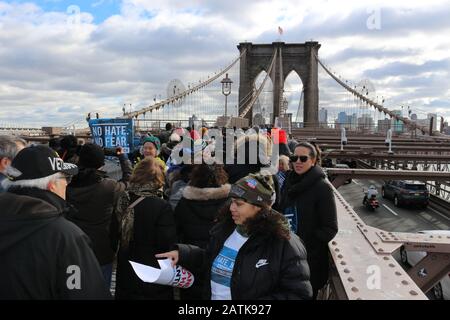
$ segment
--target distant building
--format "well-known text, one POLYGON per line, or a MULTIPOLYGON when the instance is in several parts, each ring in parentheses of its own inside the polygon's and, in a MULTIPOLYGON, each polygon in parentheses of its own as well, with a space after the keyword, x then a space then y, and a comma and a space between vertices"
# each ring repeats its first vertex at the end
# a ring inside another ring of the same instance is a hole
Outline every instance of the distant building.
POLYGON ((386 118, 382 120, 378 120, 377 126, 377 130, 379 133, 386 134, 387 132, 391 127, 391 119, 386 118))
POLYGON ((357 115, 358 114, 354 113, 350 116, 348 116, 348 120, 349 124, 350 124, 349 129, 354 130, 356 130, 357 126, 357 115))
POLYGON ((450 127, 448 122, 444 122, 443 125, 443 133, 447 135, 450 135, 450 127))
MULTIPOLYGON (((403 132, 404 126, 403 122, 399 120, 397 120, 393 117, 391 120, 391 125, 393 129, 394 132, 403 132)), ((401 117, 402 115, 402 110, 393 110, 392 112, 396 115, 401 117)))
POLYGON ((432 130, 435 131, 437 130, 437 121, 438 119, 437 114, 433 113, 429 113, 427 114, 428 126, 429 126, 431 122, 431 119, 433 119, 433 125, 432 130))
POLYGON ((328 113, 326 109, 325 108, 321 108, 319 111, 319 123, 320 127, 328 127, 328 113))
POLYGON ((346 124, 347 122, 347 114, 345 112, 341 112, 338 114, 337 123, 342 124, 346 124))
POLYGON ((355 113, 350 116, 351 115, 348 115, 344 112, 340 112, 339 114, 338 112, 338 117, 335 122, 335 125, 337 129, 344 127, 348 130, 356 130, 358 123, 357 115, 355 113))
POLYGON ((366 132, 374 132, 375 127, 373 118, 368 114, 364 114, 359 118, 357 120, 358 130, 360 130, 366 132))

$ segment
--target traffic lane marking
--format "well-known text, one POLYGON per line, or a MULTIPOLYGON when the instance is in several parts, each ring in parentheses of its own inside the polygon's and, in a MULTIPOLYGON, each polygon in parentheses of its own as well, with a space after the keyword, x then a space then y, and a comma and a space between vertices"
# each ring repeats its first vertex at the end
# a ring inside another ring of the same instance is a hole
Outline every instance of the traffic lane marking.
POLYGON ((396 216, 397 216, 399 215, 385 204, 382 204, 387 210, 396 216))

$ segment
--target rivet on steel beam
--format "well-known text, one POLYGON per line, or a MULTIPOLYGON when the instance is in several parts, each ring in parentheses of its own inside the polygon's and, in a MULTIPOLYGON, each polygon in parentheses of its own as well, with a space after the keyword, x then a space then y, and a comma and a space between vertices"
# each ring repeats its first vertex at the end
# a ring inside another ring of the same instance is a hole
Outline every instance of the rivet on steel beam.
POLYGON ((350 270, 346 268, 344 269, 344 273, 350 273, 350 270))
POLYGON ((379 248, 378 250, 379 252, 383 252, 385 251, 381 248, 379 248))
POLYGON ((339 252, 341 251, 337 248, 335 248, 335 252, 339 252))
POLYGON ((332 245, 337 245, 337 242, 336 241, 332 241, 332 245))
POLYGON ((385 257, 387 256, 383 257, 384 260, 389 260, 389 257, 385 257))
POLYGON ((418 295, 418 293, 416 291, 412 290, 409 292, 411 295, 418 295))
POLYGON ((405 280, 404 279, 401 283, 404 285, 409 285, 409 282, 405 280))
POLYGON ((398 271, 397 272, 396 270, 395 275, 400 276, 402 275, 402 273, 398 271))
POLYGON ((378 242, 374 241, 373 243, 374 245, 378 245, 378 242))
POLYGON ((342 253, 341 255, 340 253, 337 257, 340 259, 344 258, 343 257, 342 253))
POLYGON ((347 279, 349 282, 354 282, 354 279, 350 277, 347 279))
POLYGON ((346 262, 345 261, 341 261, 340 265, 341 264, 342 265, 346 265, 346 262))
POLYGON ((353 287, 350 289, 354 292, 358 292, 359 291, 358 288, 354 287, 353 287))
POLYGON ((395 265, 391 263, 388 265, 393 268, 395 267, 395 265))
POLYGON ((363 229, 364 232, 368 232, 368 230, 367 229, 363 229))

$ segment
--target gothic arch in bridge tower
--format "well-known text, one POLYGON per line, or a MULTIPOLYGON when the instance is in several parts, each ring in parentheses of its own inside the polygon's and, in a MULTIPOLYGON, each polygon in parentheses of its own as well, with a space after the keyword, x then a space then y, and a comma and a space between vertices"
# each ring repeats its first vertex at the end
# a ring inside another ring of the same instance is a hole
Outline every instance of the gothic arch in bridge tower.
MULTIPOLYGON (((259 73, 269 67, 273 54, 277 48, 281 50, 281 54, 278 54, 272 71, 270 75, 273 83, 273 106, 274 110, 272 120, 280 114, 280 95, 284 81, 289 74, 293 70, 299 75, 304 87, 304 110, 303 117, 305 125, 310 127, 318 125, 318 107, 319 103, 318 86, 318 64, 315 57, 318 53, 320 46, 319 42, 311 42, 287 44, 283 42, 275 42, 271 44, 254 44, 246 42, 238 45, 241 54, 246 50, 240 60, 239 102, 251 92, 253 84, 259 73)), ((239 105, 239 112, 243 111, 246 105, 239 105)), ((246 116, 251 121, 251 112, 248 112, 246 116)))
POLYGON ((284 80, 284 97, 288 104, 287 108, 286 113, 292 113, 292 121, 303 122, 303 105, 300 106, 302 98, 303 83, 302 80, 295 70, 292 70, 286 77, 284 80), (302 113, 298 114, 300 110, 302 113))

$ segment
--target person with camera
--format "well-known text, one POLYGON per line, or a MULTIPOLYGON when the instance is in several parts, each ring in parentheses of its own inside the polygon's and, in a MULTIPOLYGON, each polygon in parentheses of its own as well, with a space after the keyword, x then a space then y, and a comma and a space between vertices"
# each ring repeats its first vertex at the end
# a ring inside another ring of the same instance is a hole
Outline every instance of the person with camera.
POLYGON ((73 177, 72 182, 68 185, 67 192, 67 201, 76 208, 75 212, 67 218, 77 225, 88 235, 92 242, 94 252, 102 269, 107 284, 110 284, 116 243, 116 227, 111 226, 111 218, 120 193, 126 189, 132 172, 131 164, 126 155, 121 147, 116 149, 116 155, 120 162, 122 173, 122 179, 118 181, 111 179, 106 176, 106 172, 100 170, 105 163, 105 154, 112 151, 108 149, 102 149, 99 145, 88 143, 81 147, 78 164, 79 168, 79 173, 73 177))

